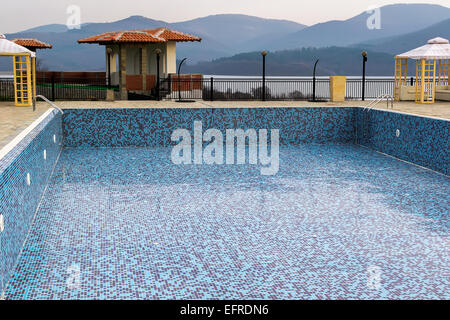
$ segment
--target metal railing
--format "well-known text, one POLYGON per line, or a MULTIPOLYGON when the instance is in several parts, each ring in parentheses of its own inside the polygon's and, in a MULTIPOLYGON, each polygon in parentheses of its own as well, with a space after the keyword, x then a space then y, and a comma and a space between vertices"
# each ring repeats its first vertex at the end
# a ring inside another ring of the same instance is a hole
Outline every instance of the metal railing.
POLYGON ((66 78, 62 79, 48 78, 37 78, 37 92, 42 95, 50 97, 52 101, 59 100, 102 100, 106 99, 106 91, 108 87, 105 80, 100 79, 80 78, 66 78))
MULTIPOLYGON (((265 90, 263 90, 263 82, 261 78, 241 78, 209 77, 186 79, 174 79, 170 78, 160 79, 159 99, 179 99, 179 89, 182 99, 215 101, 216 100, 311 100, 313 92, 313 77, 283 78, 266 77, 265 90), (265 91, 265 97, 262 96, 265 91)), ((37 94, 47 97, 52 101, 59 100, 105 100, 107 89, 118 90, 118 87, 108 87, 105 79, 81 78, 47 78, 37 78, 37 94)), ((394 77, 367 77, 365 97, 369 100, 376 99, 383 94, 394 95, 394 77)), ((362 79, 355 77, 347 77, 346 99, 351 100, 361 99, 362 91, 362 79)), ((330 98, 329 77, 318 77, 316 81, 316 99, 326 100, 330 98)), ((12 79, 0 79, 0 100, 14 101, 14 83, 12 79)), ((147 99, 157 99, 158 90, 153 89, 145 95, 147 99)), ((410 83, 414 84, 415 81, 413 77, 410 83)))
POLYGON ((44 96, 40 95, 36 95, 33 99, 33 111, 36 111, 36 102, 38 98, 42 99, 54 108, 58 110, 61 114, 64 114, 63 110, 55 104, 49 100, 44 96))
POLYGON ((14 81, 11 79, 0 79, 0 101, 13 101, 14 99, 14 81))
MULTIPOLYGON (((105 83, 105 81, 96 79, 76 78, 55 79, 49 78, 37 78, 36 85, 37 94, 48 97, 51 101, 60 100, 106 100, 106 92, 109 88, 105 83)), ((0 101, 14 101, 14 79, 0 79, 0 101)), ((110 89, 116 89, 118 88, 112 87, 110 89)))
POLYGON ((386 99, 387 104, 387 108, 389 108, 389 102, 391 102, 391 107, 393 110, 394 106, 394 98, 392 95, 386 94, 382 94, 384 95, 381 95, 374 100, 362 110, 367 111, 369 111, 373 109, 376 105, 385 99, 386 99))
MULTIPOLYGON (((313 79, 309 77, 295 78, 291 79, 287 78, 266 78, 265 83, 265 90, 263 90, 263 82, 261 78, 246 79, 234 78, 225 78, 205 77, 202 79, 184 79, 171 81, 170 78, 160 80, 165 89, 161 91, 160 99, 178 99, 180 91, 182 99, 206 100, 210 101, 217 100, 312 100, 313 90, 313 79)), ((366 78, 366 99, 375 99, 382 94, 394 94, 394 78, 366 78)), ((362 79, 358 78, 347 78, 346 99, 361 99, 362 93, 362 79)), ((316 78, 316 99, 330 99, 329 78, 316 78)))

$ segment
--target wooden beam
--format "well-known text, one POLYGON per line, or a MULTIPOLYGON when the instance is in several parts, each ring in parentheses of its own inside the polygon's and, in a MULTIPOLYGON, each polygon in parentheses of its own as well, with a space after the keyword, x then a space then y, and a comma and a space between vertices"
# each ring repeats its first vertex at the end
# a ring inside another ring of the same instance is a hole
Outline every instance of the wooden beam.
POLYGON ((33 93, 33 98, 32 96, 33 100, 36 95, 36 58, 32 58, 32 79, 33 93))

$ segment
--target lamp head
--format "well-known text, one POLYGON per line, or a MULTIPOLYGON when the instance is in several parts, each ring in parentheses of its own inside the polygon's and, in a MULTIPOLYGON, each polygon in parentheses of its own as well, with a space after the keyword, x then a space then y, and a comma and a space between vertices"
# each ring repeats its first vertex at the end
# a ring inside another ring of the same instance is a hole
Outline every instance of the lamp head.
POLYGON ((365 51, 363 51, 362 54, 363 57, 367 57, 367 52, 365 51))
POLYGON ((108 47, 106 50, 107 54, 110 54, 114 51, 112 49, 108 47))
POLYGON ((264 57, 268 54, 267 51, 265 51, 265 50, 261 52, 261 55, 264 57))
POLYGON ((160 55, 162 51, 161 52, 161 48, 160 50, 159 48, 155 50, 155 53, 158 55, 160 55))

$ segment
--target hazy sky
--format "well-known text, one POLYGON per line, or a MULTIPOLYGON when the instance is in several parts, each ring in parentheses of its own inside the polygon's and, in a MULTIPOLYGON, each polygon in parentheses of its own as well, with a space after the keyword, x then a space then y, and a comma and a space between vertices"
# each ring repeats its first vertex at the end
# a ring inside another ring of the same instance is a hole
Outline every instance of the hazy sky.
POLYGON ((213 14, 228 13, 240 13, 268 18, 285 19, 309 25, 334 19, 341 20, 349 18, 362 12, 373 6, 380 6, 393 3, 431 3, 449 6, 449 0, 439 0, 433 1, 417 0, 312 0, 308 1, 300 0, 195 0, 21 0, 19 5, 17 1, 9 0, 2 0, 0 15, 0 33, 8 33, 21 31, 28 28, 51 23, 66 23, 67 17, 66 10, 69 5, 78 5, 81 9, 81 15, 82 23, 91 22, 100 22, 113 21, 133 15, 142 15, 149 18, 171 22, 182 21, 213 14))

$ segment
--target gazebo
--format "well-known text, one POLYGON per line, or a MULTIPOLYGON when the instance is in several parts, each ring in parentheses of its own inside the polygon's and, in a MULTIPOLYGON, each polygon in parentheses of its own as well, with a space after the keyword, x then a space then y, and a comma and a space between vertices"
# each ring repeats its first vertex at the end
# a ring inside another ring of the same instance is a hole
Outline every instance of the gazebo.
POLYGON ((37 39, 27 38, 17 38, 10 40, 13 42, 30 50, 31 51, 36 52, 37 49, 51 49, 53 45, 44 42, 37 39))
POLYGON ((128 97, 128 92, 143 94, 154 88, 161 77, 166 77, 170 74, 176 73, 176 42, 192 42, 196 41, 200 42, 202 39, 196 36, 165 28, 159 28, 150 30, 137 30, 109 32, 102 34, 79 40, 78 43, 83 43, 104 45, 106 54, 106 69, 108 77, 108 83, 119 87, 120 93, 120 98, 125 101, 128 97))
POLYGON ((450 45, 448 40, 443 38, 438 37, 427 41, 429 42, 425 45, 399 55, 395 57, 395 98, 397 101, 404 100, 413 100, 418 103, 434 103, 437 93, 439 94, 438 99, 447 100, 450 96, 449 85, 448 81, 449 73, 450 45), (407 71, 408 58, 416 60, 416 82, 415 87, 408 86, 407 71))
POLYGON ((13 58, 14 81, 15 103, 16 106, 32 106, 33 98, 36 94, 36 54, 30 50, 11 41, 7 40, 3 34, 0 34, 0 56, 12 56, 13 58))

